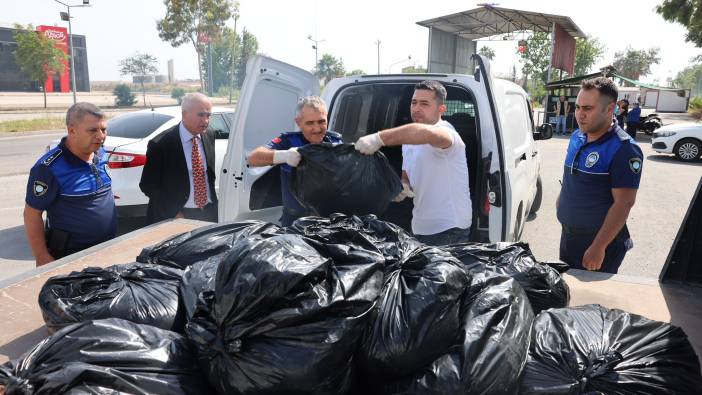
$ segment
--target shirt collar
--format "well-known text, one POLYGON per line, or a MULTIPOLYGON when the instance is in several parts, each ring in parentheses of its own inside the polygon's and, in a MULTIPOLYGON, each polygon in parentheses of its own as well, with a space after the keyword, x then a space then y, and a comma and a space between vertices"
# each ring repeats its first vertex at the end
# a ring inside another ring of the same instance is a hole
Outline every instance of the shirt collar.
MULTIPOLYGON (((83 163, 81 164, 86 164, 89 162, 84 161, 71 152, 65 144, 67 137, 63 137, 59 143, 57 147, 62 150, 62 155, 65 155, 66 159, 74 164, 83 163)), ((95 164, 99 163, 100 159, 103 154, 104 150, 102 147, 95 151, 93 156, 92 161, 95 164)))
POLYGON ((578 137, 582 141, 583 145, 591 144, 592 145, 605 143, 609 139, 616 135, 616 133, 618 126, 616 119, 613 119, 612 123, 608 131, 601 136, 596 140, 591 142, 587 142, 587 134, 581 131, 578 137))
POLYGON ((180 138, 182 143, 190 142, 194 137, 199 137, 199 135, 194 136, 193 134, 189 132, 182 122, 179 125, 179 132, 180 138))

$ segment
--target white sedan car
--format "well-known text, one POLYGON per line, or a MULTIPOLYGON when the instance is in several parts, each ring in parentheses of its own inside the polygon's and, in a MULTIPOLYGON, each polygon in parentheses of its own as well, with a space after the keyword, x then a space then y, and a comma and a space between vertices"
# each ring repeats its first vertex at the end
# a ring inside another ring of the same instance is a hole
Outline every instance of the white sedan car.
MULTIPOLYGON (((109 154, 108 166, 113 181, 112 185, 119 217, 138 217, 145 216, 148 199, 140 190, 139 184, 146 159, 147 144, 154 137, 176 125, 181 121, 181 108, 176 106, 140 110, 120 115, 109 120, 107 124, 107 137, 104 144, 104 148, 109 154)), ((215 135, 215 166, 216 174, 220 173, 222 162, 226 152, 230 127, 234 110, 230 108, 213 107, 212 114, 208 131, 215 135)), ((50 145, 55 146, 58 141, 50 145)))
POLYGON ((702 154, 702 123, 681 123, 666 125, 656 130, 653 134, 652 143, 652 147, 656 152, 670 154, 674 154, 679 160, 688 162, 699 160, 702 154))

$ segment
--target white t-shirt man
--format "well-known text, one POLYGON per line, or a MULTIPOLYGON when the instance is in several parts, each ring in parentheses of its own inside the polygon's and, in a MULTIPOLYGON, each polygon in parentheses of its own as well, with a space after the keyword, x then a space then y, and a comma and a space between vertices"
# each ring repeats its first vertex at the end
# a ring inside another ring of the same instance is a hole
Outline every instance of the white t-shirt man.
POLYGON ((412 232, 419 235, 433 235, 454 228, 468 229, 471 225, 472 219, 472 210, 469 187, 469 177, 465 151, 465 145, 460 136, 449 122, 441 120, 434 125, 441 127, 450 132, 453 141, 450 147, 444 149, 431 146, 430 144, 402 146, 403 158, 402 168, 408 175, 410 183, 415 195, 412 223, 412 232))

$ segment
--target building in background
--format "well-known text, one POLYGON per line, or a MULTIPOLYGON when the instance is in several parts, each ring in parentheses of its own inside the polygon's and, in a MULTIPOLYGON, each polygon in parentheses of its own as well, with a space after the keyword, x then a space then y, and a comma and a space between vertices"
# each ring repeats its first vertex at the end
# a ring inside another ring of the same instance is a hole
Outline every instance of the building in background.
MULTIPOLYGON (((16 29, 0 25, 0 91, 15 91, 38 92, 42 87, 35 81, 30 81, 21 71, 15 60, 15 53, 17 46, 14 36, 16 29)), ((90 84, 88 68, 86 40, 85 36, 73 34, 73 46, 75 53, 75 63, 76 87, 77 91, 82 92, 90 91, 90 84)), ((71 82, 70 61, 66 61, 64 71, 59 75, 47 76, 46 87, 46 92, 71 92, 71 82)), ((41 25, 36 28, 38 33, 43 34, 57 42, 57 47, 69 55, 69 39, 67 29, 62 27, 41 25)))

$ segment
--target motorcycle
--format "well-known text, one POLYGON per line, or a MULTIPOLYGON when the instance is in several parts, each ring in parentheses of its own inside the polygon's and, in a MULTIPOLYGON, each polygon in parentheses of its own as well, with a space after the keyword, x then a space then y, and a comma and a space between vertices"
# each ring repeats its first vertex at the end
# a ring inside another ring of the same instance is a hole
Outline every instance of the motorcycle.
POLYGON ((638 128, 638 131, 642 131, 647 135, 651 136, 655 130, 661 127, 662 123, 661 119, 657 113, 653 113, 641 118, 638 128))

